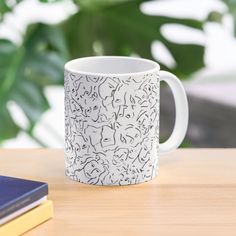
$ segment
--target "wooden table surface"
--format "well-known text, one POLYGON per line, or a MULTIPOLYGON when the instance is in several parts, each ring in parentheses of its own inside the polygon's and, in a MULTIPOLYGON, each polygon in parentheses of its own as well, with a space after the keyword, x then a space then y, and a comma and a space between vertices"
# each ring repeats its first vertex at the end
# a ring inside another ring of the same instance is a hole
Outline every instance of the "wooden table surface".
POLYGON ((30 231, 25 235, 32 236, 68 236, 72 235, 125 236, 139 235, 152 236, 172 235, 189 236, 217 235, 227 236, 236 235, 236 149, 182 149, 160 157, 160 170, 156 180, 138 185, 119 187, 102 187, 85 185, 73 181, 64 176, 64 162, 62 150, 33 149, 23 150, 2 150, 0 152, 0 175, 7 175, 49 182, 50 199, 54 201, 55 214, 54 218, 30 231))

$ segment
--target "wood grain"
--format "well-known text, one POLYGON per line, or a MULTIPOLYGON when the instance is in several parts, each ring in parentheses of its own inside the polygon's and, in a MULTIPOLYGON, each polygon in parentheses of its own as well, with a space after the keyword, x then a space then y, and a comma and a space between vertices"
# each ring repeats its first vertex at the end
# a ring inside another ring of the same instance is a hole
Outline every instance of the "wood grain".
POLYGON ((181 149, 160 157, 160 169, 158 177, 153 181, 142 184, 124 187, 102 187, 85 185, 73 181, 64 176, 63 150, 32 149, 24 150, 2 150, 0 152, 0 174, 44 181, 49 182, 50 199, 54 201, 55 215, 53 219, 39 226, 25 235, 38 236, 92 235, 125 235, 129 236, 136 235, 178 235, 183 236, 208 235, 236 235, 236 149, 181 149))

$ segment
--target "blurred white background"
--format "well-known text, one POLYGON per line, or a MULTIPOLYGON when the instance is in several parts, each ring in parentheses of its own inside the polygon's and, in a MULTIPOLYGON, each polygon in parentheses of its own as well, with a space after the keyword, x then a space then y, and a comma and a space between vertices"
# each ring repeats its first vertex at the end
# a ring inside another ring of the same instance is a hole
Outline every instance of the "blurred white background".
MULTIPOLYGON (((180 43, 189 43, 194 42, 198 44, 205 45, 206 49, 204 58, 206 66, 203 70, 195 74, 189 82, 185 82, 185 87, 188 93, 214 100, 219 102, 236 106, 236 40, 233 35, 233 18, 229 15, 225 13, 222 23, 205 23, 203 32, 174 24, 162 27, 162 33, 170 40, 180 43)), ((69 0, 62 1, 58 3, 44 4, 34 0, 23 0, 14 10, 14 12, 7 15, 0 27, 0 37, 9 39, 17 43, 21 43, 21 36, 25 31, 27 25, 36 22, 45 22, 54 24, 64 20, 68 16, 77 11, 76 6, 69 0), (37 8, 37 11, 32 10, 37 8)), ((45 92, 52 108, 44 114, 34 130, 35 136, 47 143, 49 147, 63 147, 64 131, 64 91, 62 87, 51 86, 47 88, 45 92)), ((162 0, 146 3, 141 6, 142 11, 146 14, 165 15, 175 16, 180 18, 185 17, 193 18, 202 20, 206 18, 209 13, 214 10, 224 13, 227 11, 227 7, 220 1, 214 0, 162 0)), ((175 62, 171 55, 161 42, 155 41, 152 45, 152 51, 155 58, 170 67, 174 66, 175 62)), ((6 141, 3 145, 5 147, 38 147, 38 144, 31 140, 27 135, 20 133, 16 139, 6 141)), ((8 106, 16 122, 20 123, 23 127, 27 125, 27 120, 19 108, 15 103, 11 102, 8 106)))

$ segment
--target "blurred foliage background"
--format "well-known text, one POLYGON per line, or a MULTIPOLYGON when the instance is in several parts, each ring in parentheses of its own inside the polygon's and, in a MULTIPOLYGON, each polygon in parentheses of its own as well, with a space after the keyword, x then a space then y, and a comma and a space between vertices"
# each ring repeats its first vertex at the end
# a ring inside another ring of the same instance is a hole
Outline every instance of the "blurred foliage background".
MULTIPOLYGON (((189 79, 197 71, 204 67, 204 45, 185 43, 178 43, 168 40, 161 32, 161 27, 166 24, 178 24, 198 30, 203 31, 203 24, 209 21, 220 21, 222 17, 221 13, 217 12, 211 12, 205 20, 199 20, 187 18, 179 18, 168 16, 147 15, 140 10, 140 5, 144 2, 150 2, 142 0, 74 0, 73 3, 76 7, 75 12, 60 23, 54 24, 50 24, 36 23, 28 25, 20 43, 16 43, 8 39, 0 38, 0 142, 16 137, 19 132, 23 132, 30 137, 41 146, 47 146, 45 142, 34 135, 34 128, 44 112, 50 109, 50 104, 45 94, 45 87, 53 85, 63 85, 63 66, 66 61, 75 58, 94 55, 134 55, 155 60, 152 53, 151 48, 152 42, 156 40, 161 41, 171 54, 176 63, 175 67, 169 67, 160 61, 159 62, 162 68, 172 72, 182 79, 189 79), (27 127, 22 127, 15 121, 14 116, 9 110, 9 101, 14 101, 21 109, 25 116, 28 120, 27 127)), ((7 1, 0 0, 0 21, 3 21, 5 16, 14 10, 16 6, 22 2, 21 0, 7 1)), ((230 13, 236 18, 236 6, 235 1, 229 0, 224 1, 228 4, 230 13)), ((53 2, 58 2, 61 0, 37 0, 45 4, 50 4, 53 2)))

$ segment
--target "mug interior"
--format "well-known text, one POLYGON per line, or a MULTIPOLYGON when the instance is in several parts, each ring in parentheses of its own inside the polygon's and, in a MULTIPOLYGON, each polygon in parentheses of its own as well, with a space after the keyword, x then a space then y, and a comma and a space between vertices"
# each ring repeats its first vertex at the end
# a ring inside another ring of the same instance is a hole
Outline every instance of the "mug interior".
POLYGON ((66 63, 65 68, 66 70, 79 73, 90 74, 102 74, 111 75, 124 74, 141 73, 139 72, 149 73, 153 71, 154 70, 159 70, 159 66, 156 62, 146 59, 132 57, 112 56, 96 56, 94 57, 86 57, 73 60, 70 61, 66 63))

